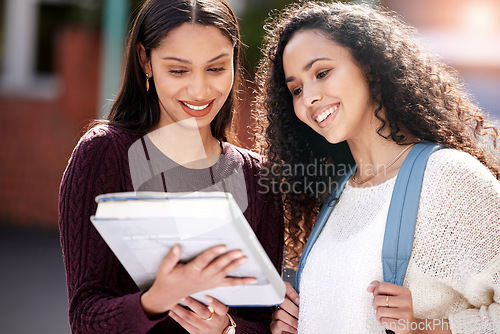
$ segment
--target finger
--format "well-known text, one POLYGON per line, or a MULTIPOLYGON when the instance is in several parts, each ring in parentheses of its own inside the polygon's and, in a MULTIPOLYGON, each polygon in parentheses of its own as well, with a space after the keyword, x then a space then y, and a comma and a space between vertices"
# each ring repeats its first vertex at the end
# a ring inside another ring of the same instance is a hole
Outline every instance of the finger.
POLYGON ((254 284, 257 282, 256 278, 250 277, 226 277, 222 279, 217 283, 217 287, 229 286, 246 285, 254 284))
POLYGON ((222 254, 226 251, 226 247, 223 245, 219 245, 210 248, 207 250, 198 255, 195 259, 190 262, 191 266, 194 267, 199 270, 203 270, 216 258, 222 254))
POLYGON ((375 289, 380 283, 380 282, 375 280, 374 282, 373 280, 367 288, 367 290, 369 293, 373 293, 375 289))
POLYGON ((229 275, 241 266, 247 262, 247 258, 244 256, 243 256, 231 262, 225 267, 222 270, 221 268, 220 275, 223 277, 225 277, 229 275))
POLYGON ((278 309, 282 309, 283 310, 292 316, 298 319, 299 313, 299 308, 297 305, 287 298, 285 298, 284 302, 280 305, 279 305, 278 309))
POLYGON ((382 319, 384 319, 388 321, 393 321, 397 322, 401 319, 405 319, 399 313, 397 309, 385 308, 381 308, 377 310, 376 315, 376 319, 381 323, 382 323, 382 319))
POLYGON ((376 310, 376 317, 380 322, 380 319, 385 318, 389 318, 397 320, 411 320, 413 319, 413 315, 412 310, 400 308, 395 308, 381 307, 376 310))
POLYGON ((378 295, 374 297, 373 302, 373 306, 376 310, 378 307, 399 308, 410 308, 412 305, 412 300, 409 298, 405 296, 398 296, 382 295, 378 295))
POLYGON ((180 246, 177 244, 171 248, 169 252, 162 261, 158 270, 159 272, 168 273, 173 270, 173 269, 178 262, 179 262, 181 254, 181 250, 180 246))
POLYGON ((207 309, 208 317, 206 318, 202 318, 201 316, 190 309, 184 307, 178 304, 170 310, 180 317, 185 321, 195 327, 200 328, 199 324, 201 320, 202 321, 205 321, 212 316, 212 312, 205 307, 207 309))
POLYGON ((218 315, 226 315, 229 309, 225 304, 214 298, 209 296, 208 295, 205 299, 209 306, 210 305, 218 315))
POLYGON ((298 319, 295 317, 291 315, 286 311, 282 309, 278 309, 273 315, 273 318, 276 320, 281 321, 295 329, 298 328, 298 319))
POLYGON ((270 328, 271 326, 271 331, 273 334, 277 334, 288 333, 294 334, 298 333, 296 328, 293 327, 279 320, 272 322, 270 328))
MULTIPOLYGON (((189 320, 186 320, 183 316, 183 315, 178 314, 179 308, 175 308, 175 312, 174 309, 173 309, 169 311, 168 315, 186 330, 191 333, 198 331, 198 328, 192 324, 189 320)), ((181 307, 180 307, 182 310, 187 311, 181 307)), ((183 311, 184 316, 186 315, 183 311)))
POLYGON ((216 274, 220 274, 221 276, 225 276, 235 270, 244 263, 248 260, 243 255, 240 250, 235 250, 226 253, 213 260, 205 269, 207 273, 212 275, 216 274))
MULTIPOLYGON (((169 310, 173 312, 176 314, 176 315, 182 318, 186 321, 187 321, 195 316, 198 318, 200 318, 196 315, 190 310, 184 307, 179 304, 178 304, 176 305, 169 310)), ((193 321, 188 321, 191 322, 193 321)))
POLYGON ((382 282, 376 286, 373 292, 374 295, 404 295, 408 293, 409 291, 407 288, 394 284, 386 282, 382 282))
POLYGON ((291 284, 289 282, 285 282, 286 291, 286 295, 295 305, 299 306, 300 302, 300 299, 298 294, 291 284))
POLYGON ((213 317, 212 312, 216 312, 213 308, 211 311, 208 307, 196 300, 190 297, 187 297, 183 302, 186 306, 190 308, 194 313, 204 320, 211 319, 212 315, 213 317))

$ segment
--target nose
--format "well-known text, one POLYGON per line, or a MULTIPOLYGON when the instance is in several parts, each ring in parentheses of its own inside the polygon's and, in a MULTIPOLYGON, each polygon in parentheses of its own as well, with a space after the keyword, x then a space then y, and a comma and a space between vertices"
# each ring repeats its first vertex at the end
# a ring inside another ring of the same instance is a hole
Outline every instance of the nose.
POLYGON ((205 75, 203 74, 196 74, 191 77, 191 81, 189 84, 188 88, 188 92, 191 98, 195 100, 202 100, 208 96, 209 95, 209 91, 210 89, 208 81, 205 75))
POLYGON ((313 83, 311 83, 307 85, 304 85, 302 89, 304 90, 302 92, 303 96, 303 100, 306 107, 312 107, 315 103, 320 101, 322 98, 322 96, 320 91, 317 86, 313 83))

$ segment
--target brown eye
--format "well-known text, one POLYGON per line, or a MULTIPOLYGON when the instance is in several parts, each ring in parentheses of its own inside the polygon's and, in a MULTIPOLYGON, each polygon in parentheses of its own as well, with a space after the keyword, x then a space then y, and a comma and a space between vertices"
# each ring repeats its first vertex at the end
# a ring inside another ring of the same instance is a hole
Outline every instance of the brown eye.
POLYGON ((321 79, 327 76, 330 71, 331 70, 327 70, 323 71, 319 73, 318 73, 316 77, 319 79, 321 79))
POLYGON ((207 70, 211 72, 216 72, 216 73, 224 71, 225 69, 224 67, 221 67, 217 68, 211 68, 207 70))
POLYGON ((170 72, 171 74, 179 76, 187 72, 186 70, 169 70, 169 74, 170 72))
POLYGON ((302 91, 302 88, 298 88, 296 89, 295 89, 292 91, 292 95, 295 96, 299 95, 302 91))

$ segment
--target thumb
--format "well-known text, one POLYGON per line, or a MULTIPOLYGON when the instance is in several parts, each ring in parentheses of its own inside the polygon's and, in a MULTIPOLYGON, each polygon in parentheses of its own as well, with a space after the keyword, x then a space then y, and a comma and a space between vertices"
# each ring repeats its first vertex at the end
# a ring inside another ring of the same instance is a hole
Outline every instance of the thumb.
POLYGON ((380 283, 381 282, 374 280, 376 281, 372 281, 370 285, 367 287, 367 291, 371 293, 373 293, 375 289, 380 283))
POLYGON ((181 250, 180 246, 177 244, 173 246, 169 252, 165 257, 160 265, 159 270, 157 271, 161 271, 166 274, 167 273, 173 270, 173 269, 177 264, 180 260, 181 250))

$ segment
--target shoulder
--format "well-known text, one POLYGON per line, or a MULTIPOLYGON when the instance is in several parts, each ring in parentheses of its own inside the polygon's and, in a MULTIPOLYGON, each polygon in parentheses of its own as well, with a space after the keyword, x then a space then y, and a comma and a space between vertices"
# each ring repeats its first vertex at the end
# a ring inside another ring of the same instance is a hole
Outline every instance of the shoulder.
POLYGON ((128 181, 129 177, 128 156, 128 149, 133 142, 137 139, 136 135, 130 134, 116 127, 107 124, 96 126, 87 131, 80 139, 73 152, 64 173, 60 188, 74 189, 81 187, 86 187, 92 192, 93 196, 103 193, 122 191, 130 188, 128 181))
POLYGON ((452 149, 441 149, 432 154, 429 158, 423 180, 412 256, 421 270, 443 277, 463 277, 463 268, 468 268, 469 273, 476 273, 482 270, 485 264, 491 263, 498 252, 500 228, 498 222, 500 215, 500 183, 486 167, 470 154, 452 149), (443 263, 442 267, 436 263, 443 263))
POLYGON ((262 168, 262 164, 263 160, 262 156, 250 150, 242 148, 232 144, 225 142, 223 146, 225 154, 232 156, 238 160, 242 165, 248 168, 253 169, 259 170, 262 168))
POLYGON ((81 137, 73 152, 73 156, 78 156, 83 155, 87 158, 94 156, 100 156, 103 154, 107 154, 112 153, 116 155, 126 154, 129 148, 139 137, 136 135, 128 133, 117 127, 106 124, 101 124, 90 129, 81 137))
POLYGON ((90 129, 81 137, 79 141, 78 146, 85 146, 99 144, 104 145, 108 145, 129 146, 140 137, 134 134, 129 133, 115 126, 107 124, 102 124, 94 127, 90 129))
MULTIPOLYGON (((427 216, 438 216, 444 219, 454 219, 455 221, 480 220, 487 224, 497 219, 500 214, 500 183, 493 175, 490 170, 470 154, 452 149, 442 149, 432 154, 429 159, 426 168, 422 185, 421 202, 421 207, 427 216)), ((476 222, 477 227, 482 224, 480 222, 476 222)))
POLYGON ((490 170, 474 157, 468 153, 452 149, 442 149, 433 153, 429 158, 426 168, 424 178, 424 183, 433 184, 437 187, 446 186, 453 186, 451 185, 466 187, 476 186, 480 184, 498 189, 500 183, 493 175, 490 170))
POLYGON ((263 161, 263 157, 260 155, 247 149, 242 148, 228 143, 224 143, 224 154, 237 161, 242 168, 245 178, 247 189, 247 191, 255 196, 258 201, 262 200, 267 201, 269 196, 273 195, 264 184, 266 183, 265 179, 266 171, 264 170, 266 166, 263 161))

